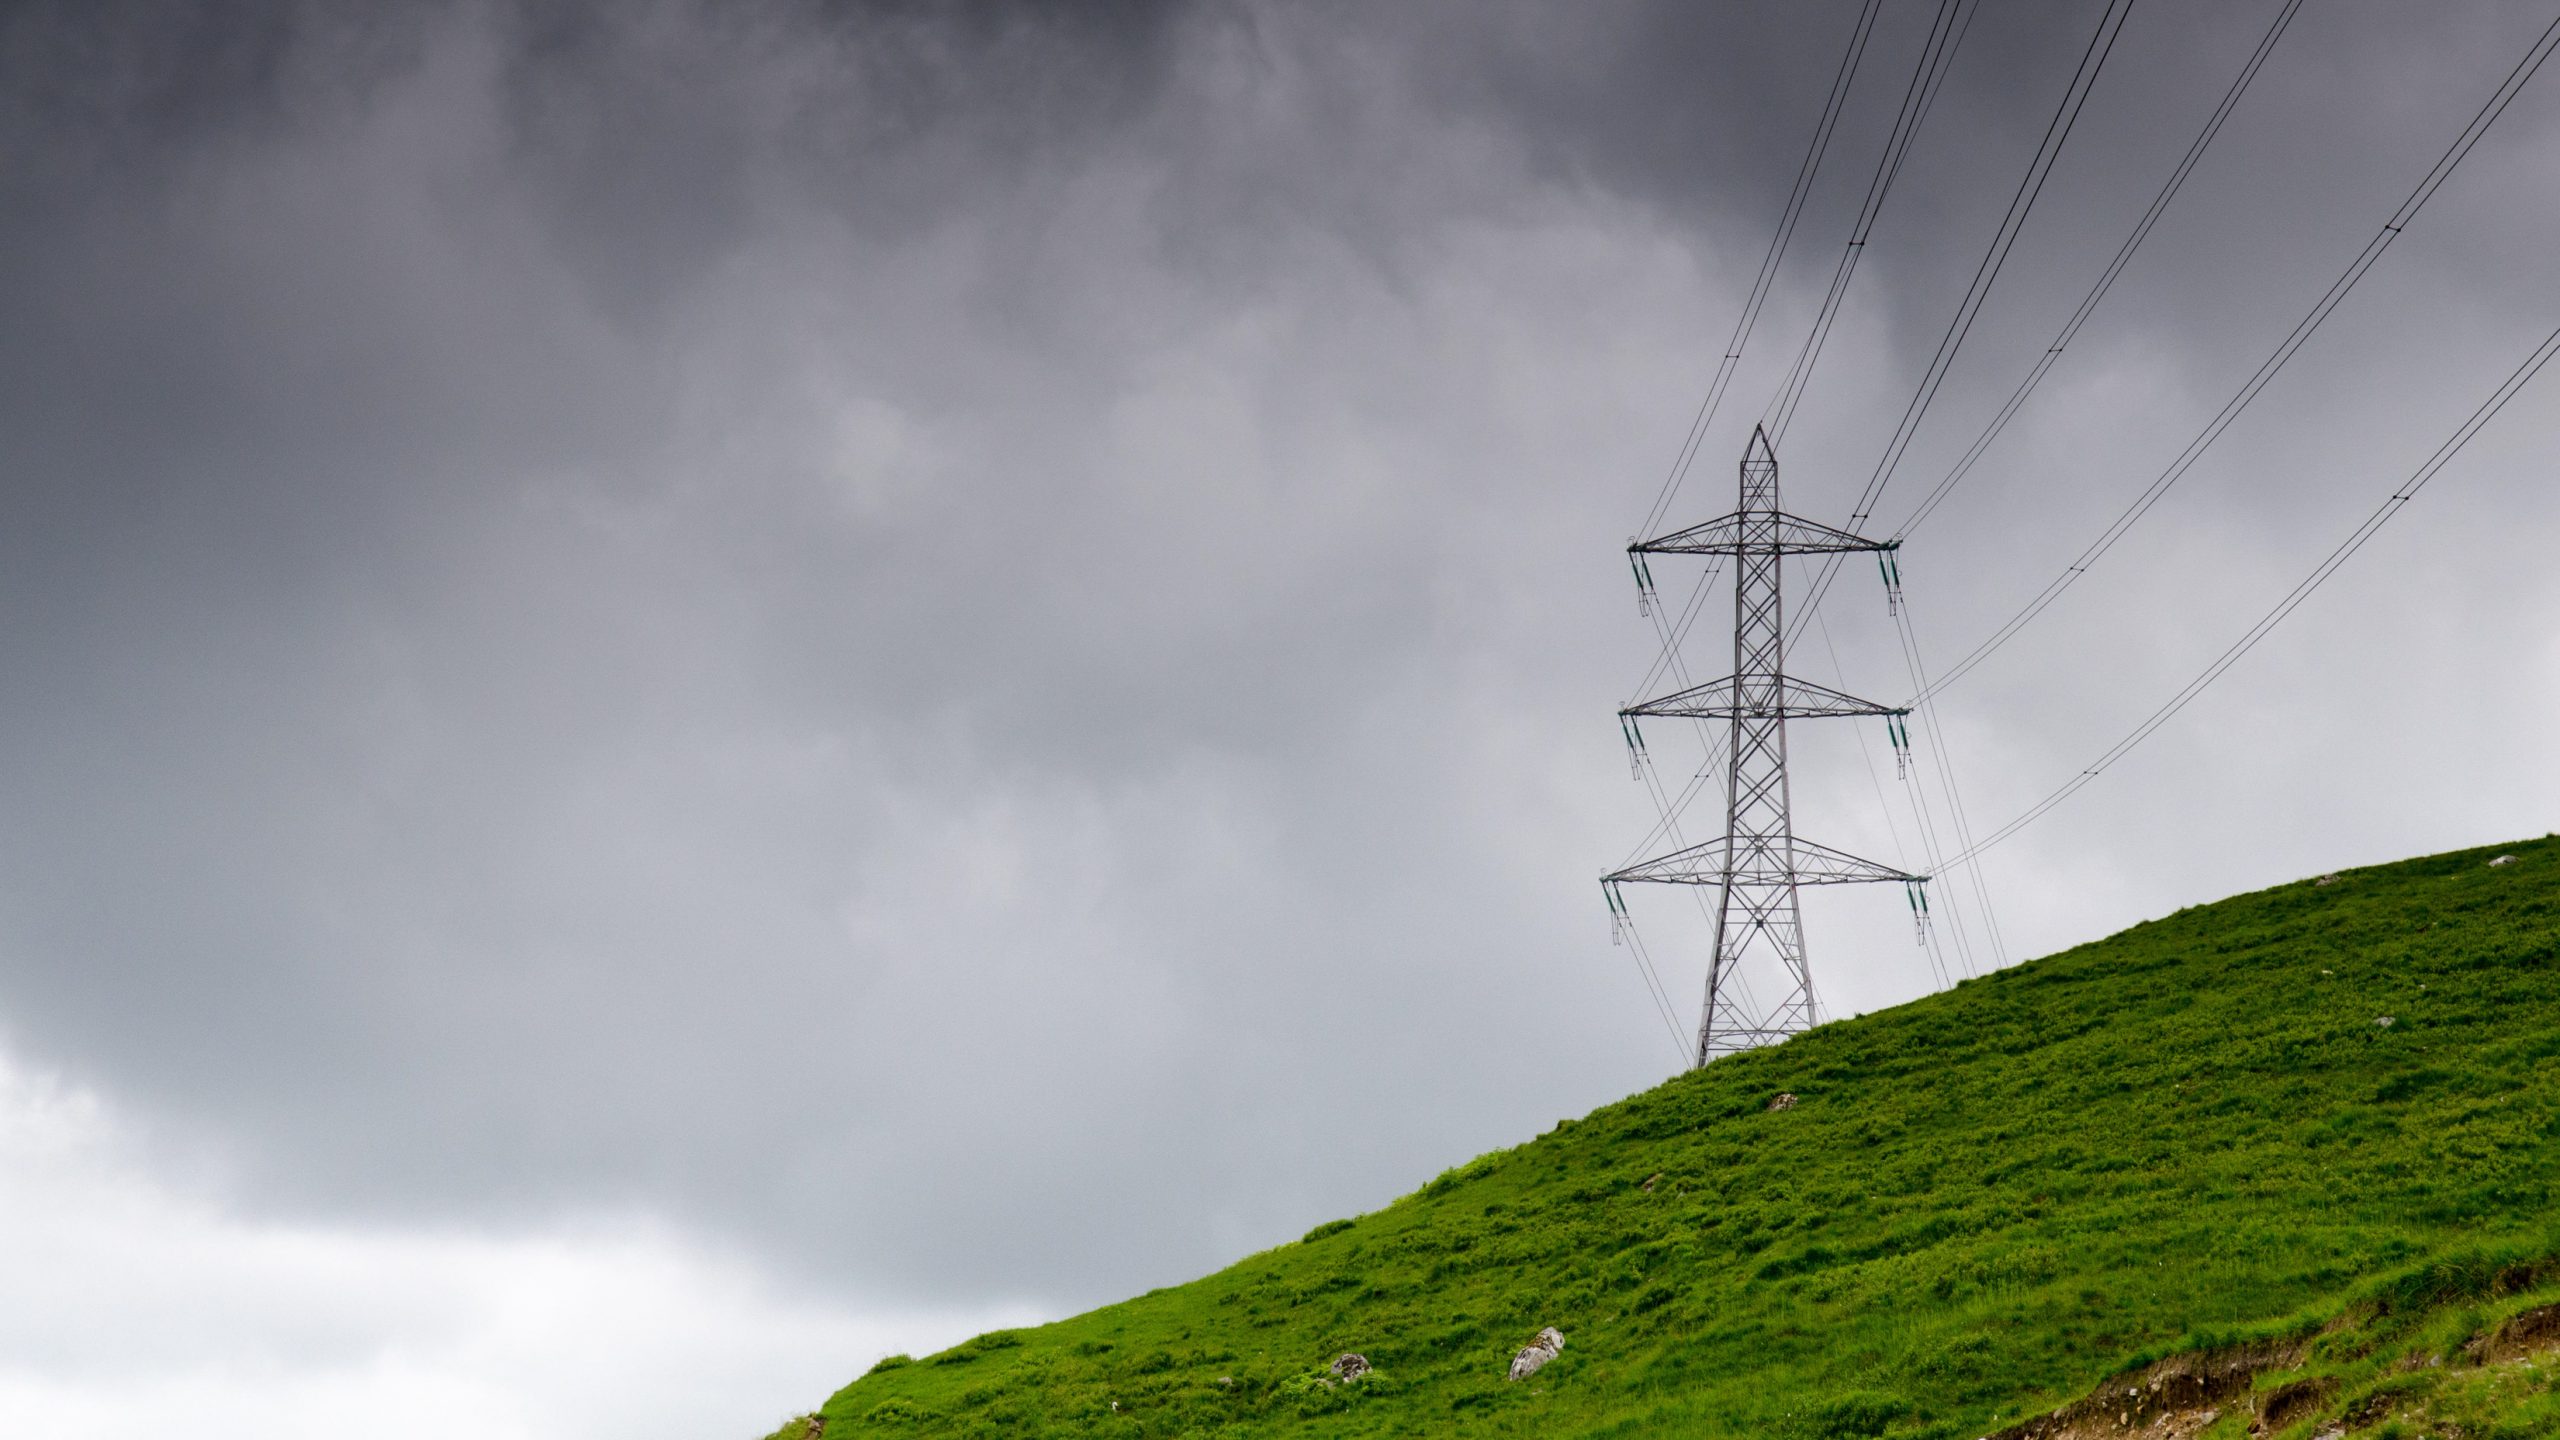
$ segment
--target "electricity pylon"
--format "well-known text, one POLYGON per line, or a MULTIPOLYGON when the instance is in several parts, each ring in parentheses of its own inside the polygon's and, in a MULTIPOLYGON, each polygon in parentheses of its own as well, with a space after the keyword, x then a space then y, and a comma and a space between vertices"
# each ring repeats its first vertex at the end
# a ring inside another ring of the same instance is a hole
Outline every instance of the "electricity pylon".
POLYGON ((1899 600, 1892 541, 1875 541, 1784 513, 1778 507, 1778 465, 1765 434, 1756 428, 1740 464, 1739 507, 1731 515, 1628 547, 1640 585, 1650 596, 1648 554, 1731 555, 1735 564, 1734 669, 1729 676, 1624 708, 1619 714, 1631 744, 1641 747, 1641 717, 1687 717, 1731 723, 1726 770, 1726 824, 1723 836, 1611 873, 1602 882, 1615 913, 1625 913, 1616 888, 1628 881, 1715 886, 1722 891, 1694 1064, 1702 1066, 1720 1055, 1780 1041, 1819 1022, 1817 1003, 1802 930, 1798 893, 1801 886, 1876 881, 1903 881, 1916 914, 1925 925, 1925 879, 1798 838, 1792 829, 1786 739, 1789 718, 1885 716, 1899 752, 1905 745, 1907 709, 1877 705, 1785 674, 1782 557, 1876 552, 1891 602, 1899 600), (1766 1009, 1754 1002, 1742 972, 1747 962, 1773 959, 1783 993, 1766 1009))

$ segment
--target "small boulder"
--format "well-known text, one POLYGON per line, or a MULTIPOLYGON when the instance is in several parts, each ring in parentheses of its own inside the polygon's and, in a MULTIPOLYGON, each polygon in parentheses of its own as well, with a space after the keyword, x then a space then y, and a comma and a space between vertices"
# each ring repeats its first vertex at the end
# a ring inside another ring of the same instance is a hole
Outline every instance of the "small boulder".
POLYGON ((2511 854, 2496 857, 2487 862, 2490 867, 2500 867, 2516 863, 2517 857, 2511 854))
POLYGON ((2316 886, 2325 887, 2338 883, 2340 877, 2335 872, 2318 877, 2315 882, 2316 886))
POLYGON ((1339 1379, 1345 1381, 1355 1380, 1369 1371, 1371 1366, 1364 1356, 1356 1353, 1343 1353, 1331 1366, 1332 1373, 1339 1379))
POLYGON ((2396 1017, 2389 1015, 2383 1015, 2376 1018, 2374 1023, 2377 1028, 2386 1029, 2391 1028, 2396 1022, 2396 1017))
POLYGON ((1794 1108, 1798 1102, 1798 1097, 1791 1092, 1780 1092, 1767 1103, 1766 1110, 1771 1111, 1782 1111, 1794 1108))
POLYGON ((1509 1368, 1508 1379, 1516 1381, 1527 1378, 1542 1368, 1559 1354, 1564 1344, 1564 1338, 1560 1331, 1551 1326, 1542 1329, 1530 1343, 1516 1354, 1509 1368))

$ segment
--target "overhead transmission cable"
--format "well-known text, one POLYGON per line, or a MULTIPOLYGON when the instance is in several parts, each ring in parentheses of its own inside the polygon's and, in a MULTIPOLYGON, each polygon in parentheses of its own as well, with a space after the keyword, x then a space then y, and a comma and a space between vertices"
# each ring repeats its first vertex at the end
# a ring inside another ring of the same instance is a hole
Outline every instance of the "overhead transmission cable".
POLYGON ((1648 950, 1629 918, 1613 912, 1614 934, 1625 942, 1637 963, 1641 977, 1658 1013, 1664 1022, 1675 1050, 1684 1062, 1688 1059, 1690 1045, 1682 1033, 1679 1021, 1648 950))
MULTIPOLYGON (((1630 914, 1620 906, 1613 892, 1610 896, 1613 940, 1625 943, 1635 959, 1642 978, 1664 1022, 1676 1051, 1686 1060, 1689 1049, 1660 973, 1630 914)), ((1629 736, 1636 774, 1661 816, 1654 833, 1670 832, 1685 849, 1685 838, 1679 836, 1678 820, 1681 807, 1668 800, 1646 750, 1639 744, 1635 744, 1632 730, 1629 736)), ((1646 612, 1658 629, 1664 626, 1663 617, 1650 606, 1646 612)), ((1677 650, 1667 650, 1668 657, 1677 668, 1677 650)), ((1679 676, 1685 689, 1685 671, 1679 676)))
POLYGON ((2167 468, 2060 573, 1997 630, 1936 680, 1927 694, 1941 693, 1973 670, 2045 610, 2100 559, 2181 479, 2332 313, 2453 172, 2560 43, 2560 19, 2555 19, 2409 195, 2308 313, 2167 468))
MULTIPOLYGON (((1852 730, 1894 848, 1897 864, 1909 867, 1908 853, 1886 795, 1863 726, 1852 730)), ((1955 984, 1956 977, 1933 928, 1921 931, 1921 942, 1941 988, 1955 984)), ((1939 873, 1939 853, 1914 791, 1915 828, 1931 874, 1939 873)), ((1817 625, 1837 683, 1845 688, 1845 672, 1826 622, 1817 625)), ((1908 766, 1897 766, 1906 789, 1911 785, 1908 766)), ((1975 972, 1968 955, 1963 965, 1968 975, 1975 972)))
POLYGON ((1781 442, 1831 327, 1881 207, 1978 7, 1970 0, 1942 0, 1884 150, 1812 328, 1761 420, 1773 443, 1781 442))
MULTIPOLYGON (((1645 519, 1641 534, 1655 533, 1703 443, 1748 342, 1829 144, 1881 7, 1880 0, 1868 0, 1853 32, 1808 150, 1751 293, 1714 378, 1691 423, 1683 443, 1645 519)), ((1639 687, 1639 694, 1649 693, 1704 603, 1713 579, 1713 568, 1700 575, 1678 621, 1671 627, 1664 647, 1639 687)), ((1912 86, 1916 90, 1934 62, 1937 32, 1933 26, 1931 46, 1925 47, 1912 86)), ((1894 140, 1888 142, 1888 161, 1904 129, 1898 120, 1894 140)), ((1942 17, 1961 0, 1942 0, 1942 17)), ((1870 207, 1882 200, 1871 184, 1870 207)))
MULTIPOLYGON (((1653 834, 1667 833, 1678 849, 1689 848, 1679 822, 1689 802, 1720 766, 1720 749, 1705 720, 1695 722, 1707 751, 1707 759, 1676 801, 1667 795, 1645 749, 1640 744, 1635 751, 1635 768, 1658 810, 1661 819, 1653 834)), ((1682 691, 1693 684, 1659 609, 1648 611, 1663 636, 1670 671, 1682 691)), ((1746 982, 1738 976, 1730 978, 1743 1004, 1755 1014, 1760 1014, 1758 1002, 1746 982)), ((1690 893, 1703 918, 1713 923, 1716 917, 1708 907, 1704 891, 1692 888, 1690 893)), ((1629 937, 1635 934, 1631 916, 1621 910, 1620 918, 1629 937)), ((1649 952, 1643 951, 1638 940, 1639 955, 1649 974, 1654 968, 1649 952)))
POLYGON ((2109 0, 2068 87, 1967 291, 1861 496, 1846 528, 1854 530, 1871 516, 1873 507, 1908 448, 1999 275, 2078 118, 2129 13, 2133 0, 2109 0))
POLYGON ((1680 449, 1645 520, 1641 533, 1650 536, 1666 513, 1720 407, 1780 267, 1822 159, 1828 149, 1883 1, 1866 0, 1834 79, 1820 119, 1740 317, 1680 449))
MULTIPOLYGON (((2129 13, 2132 0, 2109 0, 2036 150, 1955 313, 1951 317, 1910 401, 1843 527, 1855 532, 1865 523, 1908 448, 1989 295, 2085 104, 2129 13)), ((1821 567, 1796 615, 1790 641, 1800 639, 1840 567, 1841 557, 1834 555, 1821 567)))
MULTIPOLYGON (((1724 398, 1782 262, 1836 128, 1881 9, 1882 0, 1866 0, 1852 32, 1818 122, 1743 311, 1678 454, 1643 523, 1643 533, 1652 533, 1668 510, 1724 398)), ((1679 661, 1678 644, 1702 609, 1721 565, 1710 565, 1701 575, 1682 613, 1668 626, 1656 615, 1664 646, 1638 688, 1638 698, 1651 693, 1657 680, 1666 673, 1686 674, 1679 661)), ((1711 778, 1716 768, 1712 755, 1674 799, 1647 777, 1647 786, 1661 817, 1639 848, 1640 852, 1665 834, 1678 834, 1678 817, 1711 778)), ((1648 961, 1638 952, 1651 986, 1660 986, 1648 961)), ((1648 760, 1639 754, 1640 779, 1648 760)))
MULTIPOLYGON (((2130 12, 2132 0, 2109 0, 1983 257, 1845 527, 1854 531, 1864 523, 1908 448, 1998 278, 2081 113, 2130 12)), ((1971 841, 1959 790, 1934 715, 1923 712, 1934 766, 1945 792, 1959 843, 1971 841)), ((1793 642, 1811 624, 1840 562, 1835 555, 1822 566, 1794 623, 1793 642)), ((1977 871, 1972 887, 1996 964, 2005 956, 1987 885, 1977 871)), ((1915 812, 1935 853, 1934 829, 1919 791, 1914 790, 1915 812)), ((1901 631, 1907 661, 1915 677, 1923 671, 1907 626, 1901 631)), ((1959 952, 1971 951, 1959 918, 1957 940, 1959 952)), ((1798 396, 1811 367, 1792 379, 1798 396)), ((1817 337, 1828 327, 1829 315, 1818 323, 1817 337)), ((1783 405, 1781 414, 1792 414, 1793 398, 1783 405)))
MULTIPOLYGON (((1886 146, 1813 330, 1797 354, 1772 410, 1782 412, 1777 428, 1781 433, 1812 370, 1880 208, 1907 155, 1912 140, 1934 100, 1976 8, 1967 0, 1942 0, 1886 146)), ((1653 616, 1663 632, 1665 654, 1654 663, 1653 674, 1667 667, 1686 681, 1678 656, 1678 643, 1702 608, 1711 577, 1705 574, 1676 624, 1665 625, 1662 615, 1653 616)), ((1709 777, 1703 767, 1677 801, 1669 801, 1646 776, 1663 817, 1660 828, 1678 838, 1680 813, 1709 777)), ((1668 507, 1668 496, 1703 435, 1704 419, 1693 422, 1692 434, 1647 527, 1668 507)), ((1641 774, 1648 768, 1641 754, 1637 763, 1641 774)), ((1729 385, 1729 369, 1719 375, 1729 385)))
POLYGON ((1969 864, 2071 797, 2173 718, 2302 604, 2398 514, 2560 350, 2560 328, 2555 328, 2477 410, 2400 486, 2301 581, 2213 661, 2140 724, 2054 792, 1948 862, 1951 867, 1969 864))
MULTIPOLYGON (((1780 391, 1762 420, 1774 440, 1783 435, 1784 423, 1768 419, 1782 408, 1792 414, 1791 395, 1801 391, 1841 302, 1871 228, 1977 8, 1970 0, 1941 0, 1883 152, 1811 332, 1795 356, 1780 391)), ((1649 534, 1660 519, 1703 438, 1712 405, 1720 402, 1722 389, 1712 388, 1644 527, 1649 534)), ((1640 690, 1647 693, 1702 609, 1715 572, 1702 572, 1640 690)), ((1852 54, 1844 63, 1809 156, 1818 160, 1826 148, 1856 55, 1864 47, 1872 7, 1852 37, 1852 54)), ((1720 366, 1717 385, 1727 385, 1756 309, 1749 310, 1728 349, 1727 365, 1720 366)), ((1802 171, 1781 227, 1791 229, 1812 174, 1802 171)), ((1765 297, 1765 288, 1755 285, 1754 307, 1765 297)), ((1764 279, 1775 274, 1771 262, 1764 261, 1764 279)))
MULTIPOLYGON (((1973 844, 1970 820, 1955 775, 1950 746, 1933 702, 1925 701, 1913 708, 1921 720, 1922 731, 1946 796, 1955 838, 1959 845, 1968 848, 1973 844)), ((1926 690, 1926 669, 1921 653, 1911 602, 1907 594, 1895 609, 1898 637, 1915 690, 1926 690)), ((1982 867, 1976 866, 1969 871, 1969 882, 1982 915, 1994 965, 2005 966, 2009 960, 1982 867)), ((1923 796, 1917 776, 1913 780, 1915 803, 1923 796)), ((1933 859, 1937 874, 1947 874, 1944 864, 1933 859)), ((1961 911, 1952 905, 1949 910, 1961 926, 1961 911)))
POLYGON ((1896 540, 1908 536, 1970 471, 2044 379, 2142 244, 2203 156, 2303 4, 2303 0, 2285 0, 2277 16, 2210 117, 2095 284, 1998 412, 1895 532, 1896 540))

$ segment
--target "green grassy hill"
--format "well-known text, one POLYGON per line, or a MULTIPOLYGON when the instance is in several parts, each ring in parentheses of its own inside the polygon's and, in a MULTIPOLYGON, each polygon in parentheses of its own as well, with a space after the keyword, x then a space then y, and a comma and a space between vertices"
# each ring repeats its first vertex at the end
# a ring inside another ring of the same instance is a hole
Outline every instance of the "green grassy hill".
POLYGON ((983 1335, 932 1358, 894 1357, 836 1394, 821 1411, 825 1436, 1578 1436, 1891 1437, 2248 1435, 2560 1436, 2550 1346, 2560 1343, 2560 1083, 2560 842, 2548 839, 2310 879, 2196 909, 1685 1076, 1441 1176, 1410 1196, 1198 1280, 1037 1329, 983 1335), (1513 1352, 1550 1324, 1567 1337, 1561 1357, 1524 1382, 1505 1378, 1513 1352), (1346 1351, 1376 1367, 1346 1383, 1325 1368, 1346 1351))

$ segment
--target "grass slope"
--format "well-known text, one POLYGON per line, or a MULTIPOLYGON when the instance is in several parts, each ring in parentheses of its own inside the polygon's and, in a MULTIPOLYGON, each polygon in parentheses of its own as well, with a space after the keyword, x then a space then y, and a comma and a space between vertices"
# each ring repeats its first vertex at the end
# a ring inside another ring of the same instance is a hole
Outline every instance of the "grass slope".
MULTIPOLYGON (((2384 1313, 2393 1344, 2447 1347, 2556 1274, 2533 1261, 2560 1253, 2560 842, 2548 839, 2343 873, 2198 907, 1899 1008, 1825 1026, 1780 1047, 1728 1059, 1450 1172, 1379 1212, 1331 1224, 1212 1276, 1036 1329, 988 1334, 921 1361, 894 1357, 832 1397, 822 1411, 826 1436, 1276 1436, 1319 1435, 1973 1437, 2066 1403, 2106 1376, 2179 1352, 2255 1339, 2339 1335, 2384 1313), (1528 1382, 1505 1381, 1508 1357, 1546 1324, 1567 1334, 1563 1356, 1528 1382), (1348 1385, 1318 1378, 1342 1351, 1361 1351, 1377 1369, 1348 1385)), ((2374 1349, 2335 1342, 2326 1363, 2370 1389, 2374 1349)), ((2529 1377, 2517 1406, 2553 1408, 2529 1377)), ((2486 1403, 2451 1385, 2445 1405, 2486 1403)))

